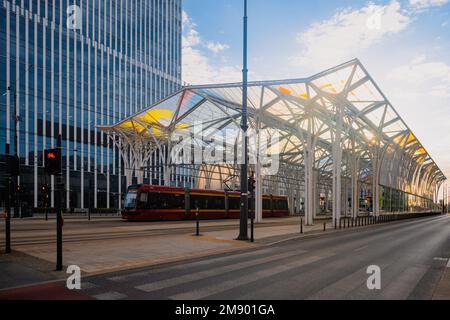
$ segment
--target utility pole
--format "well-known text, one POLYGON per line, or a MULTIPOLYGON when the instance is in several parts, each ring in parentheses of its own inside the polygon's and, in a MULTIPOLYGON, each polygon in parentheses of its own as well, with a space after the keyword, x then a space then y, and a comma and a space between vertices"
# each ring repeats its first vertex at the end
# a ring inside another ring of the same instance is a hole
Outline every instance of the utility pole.
POLYGON ((243 84, 242 91, 243 89, 242 106, 242 119, 241 126, 243 138, 243 164, 241 164, 240 183, 241 194, 240 209, 240 233, 237 240, 245 241, 249 241, 248 234, 248 140, 247 133, 248 129, 247 108, 247 79, 248 75, 247 60, 247 0, 244 0, 244 21, 243 44, 243 84))

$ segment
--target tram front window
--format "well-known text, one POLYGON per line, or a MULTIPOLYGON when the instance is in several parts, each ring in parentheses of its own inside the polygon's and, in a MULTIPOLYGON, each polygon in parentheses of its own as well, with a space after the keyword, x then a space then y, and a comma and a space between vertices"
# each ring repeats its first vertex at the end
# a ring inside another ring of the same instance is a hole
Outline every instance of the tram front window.
POLYGON ((128 193, 127 194, 125 200, 124 208, 129 210, 131 209, 135 209, 136 207, 137 192, 130 192, 128 193))

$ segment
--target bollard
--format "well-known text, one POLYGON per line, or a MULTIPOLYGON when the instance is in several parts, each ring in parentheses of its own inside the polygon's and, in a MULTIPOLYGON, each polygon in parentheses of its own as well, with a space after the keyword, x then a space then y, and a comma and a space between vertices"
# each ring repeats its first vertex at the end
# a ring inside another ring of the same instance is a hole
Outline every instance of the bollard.
POLYGON ((301 217, 300 231, 301 234, 303 234, 303 220, 301 217))
POLYGON ((200 232, 199 217, 199 210, 197 207, 196 212, 196 236, 200 236, 200 232))
POLYGON ((250 238, 251 243, 254 243, 254 217, 252 214, 251 223, 251 240, 250 238))
POLYGON ((326 222, 324 222, 323 227, 323 231, 326 232, 326 222))
POLYGON ((339 229, 342 229, 342 218, 339 218, 339 229))
POLYGON ((335 231, 337 228, 337 220, 335 217, 334 222, 335 231))

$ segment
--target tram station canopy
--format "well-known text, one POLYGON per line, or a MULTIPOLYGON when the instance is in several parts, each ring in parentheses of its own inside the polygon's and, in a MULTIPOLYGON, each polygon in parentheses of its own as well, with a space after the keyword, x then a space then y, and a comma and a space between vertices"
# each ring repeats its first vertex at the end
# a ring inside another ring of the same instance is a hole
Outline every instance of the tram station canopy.
MULTIPOLYGON (((394 108, 361 63, 356 59, 310 77, 288 80, 249 82, 248 87, 248 106, 249 126, 270 132, 277 131, 280 135, 278 146, 280 162, 292 168, 297 166, 308 177, 308 170, 315 170, 333 176, 335 189, 342 176, 356 176, 357 181, 370 180, 377 185, 382 185, 435 200, 439 187, 446 178, 425 148, 394 108)), ((186 86, 166 99, 114 125, 99 127, 120 145, 129 166, 138 170, 146 156, 143 146, 147 146, 149 153, 168 139, 175 130, 189 128, 201 122, 205 131, 239 130, 242 111, 242 83, 212 85, 186 86)))

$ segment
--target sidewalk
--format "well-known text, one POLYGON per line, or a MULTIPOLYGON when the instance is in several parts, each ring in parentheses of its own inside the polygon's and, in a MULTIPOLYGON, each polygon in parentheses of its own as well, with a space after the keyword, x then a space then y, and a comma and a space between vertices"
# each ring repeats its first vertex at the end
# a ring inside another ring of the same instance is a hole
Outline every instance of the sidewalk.
POLYGON ((64 274, 53 271, 56 266, 48 261, 37 258, 19 251, 14 251, 10 254, 4 254, 3 249, 0 255, 0 268, 1 272, 0 283, 0 289, 5 288, 17 287, 34 283, 39 283, 56 280, 64 274))
POLYGON ((445 271, 444 272, 442 277, 435 291, 433 296, 433 300, 449 300, 450 298, 450 260, 449 260, 445 271))

